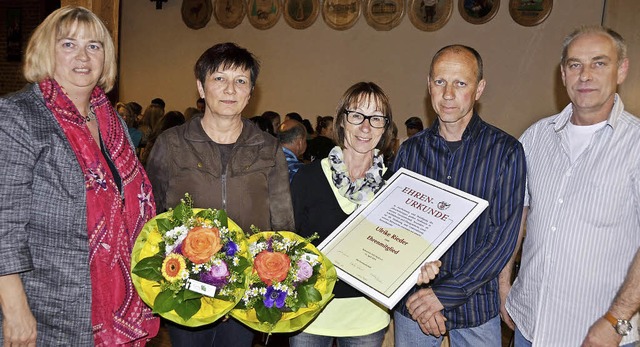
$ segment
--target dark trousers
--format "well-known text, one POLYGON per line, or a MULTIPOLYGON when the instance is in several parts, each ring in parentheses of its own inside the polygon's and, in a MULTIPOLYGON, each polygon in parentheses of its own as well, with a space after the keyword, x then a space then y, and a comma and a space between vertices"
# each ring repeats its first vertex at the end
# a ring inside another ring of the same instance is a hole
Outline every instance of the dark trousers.
POLYGON ((234 319, 230 318, 225 321, 199 327, 193 328, 181 326, 171 322, 165 321, 165 322, 171 341, 173 347, 225 347, 229 346, 248 347, 252 347, 255 332, 234 319))

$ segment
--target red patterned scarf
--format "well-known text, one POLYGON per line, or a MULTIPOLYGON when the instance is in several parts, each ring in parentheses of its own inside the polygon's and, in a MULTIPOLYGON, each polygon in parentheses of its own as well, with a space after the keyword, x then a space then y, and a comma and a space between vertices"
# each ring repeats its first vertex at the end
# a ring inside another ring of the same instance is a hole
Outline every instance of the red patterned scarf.
POLYGON ((92 322, 96 346, 130 345, 144 345, 146 339, 156 335, 159 327, 159 319, 153 316, 150 309, 142 302, 133 287, 130 272, 130 262, 133 243, 145 222, 155 215, 155 207, 150 183, 127 138, 118 117, 102 89, 95 86, 90 98, 90 103, 97 117, 103 144, 121 178, 122 187, 120 192, 100 147, 94 140, 82 116, 58 83, 52 79, 47 79, 39 84, 47 106, 60 124, 84 174, 85 181, 92 295, 92 322))

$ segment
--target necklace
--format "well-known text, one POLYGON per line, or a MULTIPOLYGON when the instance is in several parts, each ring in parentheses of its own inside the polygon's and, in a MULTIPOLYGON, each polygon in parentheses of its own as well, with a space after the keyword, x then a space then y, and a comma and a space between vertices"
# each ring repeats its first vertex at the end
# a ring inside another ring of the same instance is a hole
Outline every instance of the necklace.
POLYGON ((92 105, 91 107, 90 105, 88 114, 85 118, 84 116, 86 122, 89 122, 96 119, 97 118, 92 105))

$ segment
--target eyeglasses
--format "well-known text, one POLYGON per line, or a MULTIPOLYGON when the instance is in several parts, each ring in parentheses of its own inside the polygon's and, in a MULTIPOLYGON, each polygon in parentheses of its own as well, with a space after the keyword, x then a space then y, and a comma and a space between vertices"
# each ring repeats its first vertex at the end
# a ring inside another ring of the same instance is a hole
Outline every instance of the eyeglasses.
POLYGON ((376 128, 383 128, 387 125, 388 121, 387 117, 378 115, 368 116, 356 111, 349 110, 345 110, 346 118, 348 122, 354 125, 358 125, 362 124, 366 120, 368 120, 371 127, 376 128))

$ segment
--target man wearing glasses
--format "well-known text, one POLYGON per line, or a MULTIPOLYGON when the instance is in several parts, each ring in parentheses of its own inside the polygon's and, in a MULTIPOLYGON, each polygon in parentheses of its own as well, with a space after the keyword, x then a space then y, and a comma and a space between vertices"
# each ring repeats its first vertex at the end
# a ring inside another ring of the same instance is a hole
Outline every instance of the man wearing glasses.
POLYGON ((394 312, 395 332, 395 345, 399 347, 440 345, 443 333, 448 332, 452 346, 501 346, 501 333, 499 312, 498 275, 513 253, 517 241, 522 212, 526 173, 524 151, 518 140, 484 121, 474 111, 475 102, 480 98, 485 86, 481 56, 472 48, 460 45, 443 47, 433 57, 428 78, 428 89, 437 119, 429 129, 408 139, 402 144, 393 166, 394 172, 403 167, 489 201, 489 206, 443 256, 439 275, 427 285, 414 287, 399 304, 394 312))

